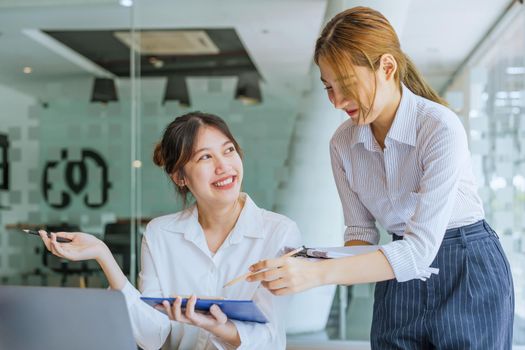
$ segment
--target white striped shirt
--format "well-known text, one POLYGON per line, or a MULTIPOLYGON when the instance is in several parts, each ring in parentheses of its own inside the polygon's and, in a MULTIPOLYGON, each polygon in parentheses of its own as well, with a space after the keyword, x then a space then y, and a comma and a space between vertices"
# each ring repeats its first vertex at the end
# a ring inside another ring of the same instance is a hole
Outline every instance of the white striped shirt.
POLYGON ((446 229, 468 225, 484 218, 484 213, 472 170, 466 134, 461 122, 455 113, 443 106, 416 95, 403 85, 401 100, 391 127, 385 139, 385 150, 381 148, 373 136, 370 125, 354 125, 351 119, 344 122, 333 135, 330 145, 333 173, 343 207, 346 228, 344 241, 359 240, 379 244, 379 233, 375 225, 376 220, 387 231, 405 238, 383 245, 381 249, 391 265, 397 280, 401 282, 417 278, 424 279, 436 271, 429 267, 438 251, 446 229))

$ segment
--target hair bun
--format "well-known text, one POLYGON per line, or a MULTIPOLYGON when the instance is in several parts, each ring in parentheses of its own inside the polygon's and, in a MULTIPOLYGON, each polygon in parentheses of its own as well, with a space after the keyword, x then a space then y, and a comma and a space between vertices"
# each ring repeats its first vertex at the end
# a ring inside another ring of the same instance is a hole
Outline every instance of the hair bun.
POLYGON ((154 164, 160 167, 164 166, 164 158, 162 154, 162 147, 160 142, 156 144, 153 155, 153 160, 154 164))

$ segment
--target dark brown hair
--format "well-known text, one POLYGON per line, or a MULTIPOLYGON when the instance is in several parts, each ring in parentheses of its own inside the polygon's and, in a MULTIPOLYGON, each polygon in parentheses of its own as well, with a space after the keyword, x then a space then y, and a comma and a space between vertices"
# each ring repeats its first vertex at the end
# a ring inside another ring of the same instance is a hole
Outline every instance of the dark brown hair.
MULTIPOLYGON (((223 119, 215 115, 196 111, 179 116, 166 127, 161 141, 156 145, 153 156, 153 162, 158 166, 162 167, 169 176, 177 174, 181 179, 184 175, 183 167, 191 158, 193 154, 198 132, 201 126, 207 126, 215 128, 226 136, 233 144, 236 150, 242 158, 242 151, 223 119)), ((186 207, 189 190, 187 186, 176 186, 176 190, 182 197, 184 206, 186 207)))
POLYGON ((402 52, 399 40, 393 28, 387 19, 379 12, 366 7, 354 7, 338 14, 327 23, 316 42, 314 60, 318 66, 321 57, 327 62, 336 74, 340 82, 343 93, 358 103, 360 111, 364 111, 363 106, 356 93, 344 83, 346 77, 355 74, 353 66, 369 67, 374 73, 379 67, 382 54, 391 54, 399 65, 394 77, 400 88, 402 83, 406 85, 408 89, 418 95, 443 105, 448 105, 425 81, 407 55, 402 52))

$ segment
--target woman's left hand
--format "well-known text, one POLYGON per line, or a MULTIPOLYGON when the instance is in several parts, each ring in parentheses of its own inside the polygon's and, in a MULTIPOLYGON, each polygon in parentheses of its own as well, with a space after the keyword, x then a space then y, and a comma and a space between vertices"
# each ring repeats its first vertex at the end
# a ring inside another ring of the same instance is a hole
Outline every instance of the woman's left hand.
POLYGON ((195 310, 195 306, 198 298, 194 295, 188 299, 184 312, 181 307, 182 301, 182 297, 177 297, 171 306, 168 301, 164 301, 162 310, 166 313, 171 320, 196 326, 212 332, 217 328, 225 325, 228 321, 227 317, 217 305, 212 305, 209 313, 202 313, 195 310))
POLYGON ((312 261, 308 261, 307 259, 291 257, 283 257, 279 258, 260 261, 249 268, 254 274, 247 278, 247 281, 252 282, 258 281, 274 295, 283 295, 300 292, 323 284, 322 279, 322 262, 312 261))

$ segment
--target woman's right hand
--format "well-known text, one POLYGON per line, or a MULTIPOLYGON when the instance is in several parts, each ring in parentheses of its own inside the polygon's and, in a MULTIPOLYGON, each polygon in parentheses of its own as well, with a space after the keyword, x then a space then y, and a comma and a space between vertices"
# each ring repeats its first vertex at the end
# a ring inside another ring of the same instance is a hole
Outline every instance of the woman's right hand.
POLYGON ((251 265, 249 269, 252 273, 245 281, 252 282, 261 281, 262 286, 266 288, 274 295, 286 295, 303 291, 323 284, 323 277, 327 274, 323 269, 322 261, 311 261, 307 259, 283 256, 278 258, 259 261, 258 263, 251 265))
POLYGON ((46 231, 39 231, 40 236, 44 243, 47 249, 55 255, 59 257, 74 261, 96 259, 108 280, 110 287, 116 290, 122 290, 127 282, 127 278, 118 265, 105 243, 93 235, 79 232, 65 232, 51 233, 51 239, 47 237, 46 231), (68 243, 58 243, 57 236, 72 240, 68 243))
POLYGON ((65 232, 51 233, 51 238, 48 238, 45 231, 40 230, 39 233, 47 249, 56 256, 70 260, 75 261, 94 259, 100 259, 107 249, 107 247, 104 242, 92 235, 80 232, 65 232), (73 241, 67 243, 61 243, 57 242, 57 236, 70 239, 73 241))

